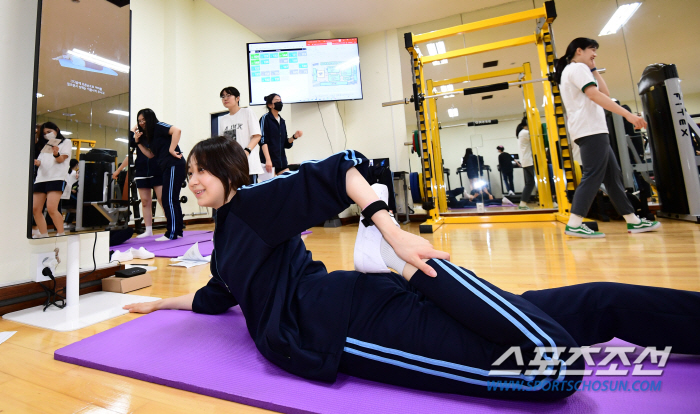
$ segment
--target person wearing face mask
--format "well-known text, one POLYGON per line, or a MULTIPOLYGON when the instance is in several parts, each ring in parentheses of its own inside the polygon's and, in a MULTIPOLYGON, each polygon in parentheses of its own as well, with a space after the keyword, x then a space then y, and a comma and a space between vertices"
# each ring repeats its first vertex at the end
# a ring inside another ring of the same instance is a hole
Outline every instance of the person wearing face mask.
POLYGON ((45 201, 47 209, 57 231, 57 236, 64 236, 63 218, 58 209, 59 203, 64 190, 67 166, 64 162, 70 157, 72 150, 72 143, 62 135, 57 125, 48 121, 41 126, 41 135, 46 139, 46 143, 33 163, 37 168, 37 174, 33 188, 33 216, 39 231, 39 235, 33 237, 38 238, 48 237, 47 223, 43 215, 43 208, 45 201))
POLYGON ((265 164, 266 172, 270 173, 274 171, 276 175, 288 171, 288 165, 285 150, 292 148, 294 141, 303 135, 302 131, 297 131, 290 137, 288 138, 285 120, 279 116, 279 112, 283 109, 283 104, 280 95, 273 93, 265 97, 265 101, 269 112, 260 118, 260 128, 262 136, 259 144, 262 150, 260 157, 260 161, 265 164))
POLYGON ((263 169, 259 153, 260 148, 258 144, 261 138, 261 129, 260 124, 255 121, 255 117, 253 111, 249 108, 242 108, 239 106, 240 98, 240 92, 234 87, 229 86, 223 89, 220 93, 220 97, 224 106, 229 110, 229 114, 224 115, 218 118, 218 131, 219 135, 237 142, 244 149, 249 161, 249 173, 252 184, 257 183, 257 175, 263 173, 263 169))

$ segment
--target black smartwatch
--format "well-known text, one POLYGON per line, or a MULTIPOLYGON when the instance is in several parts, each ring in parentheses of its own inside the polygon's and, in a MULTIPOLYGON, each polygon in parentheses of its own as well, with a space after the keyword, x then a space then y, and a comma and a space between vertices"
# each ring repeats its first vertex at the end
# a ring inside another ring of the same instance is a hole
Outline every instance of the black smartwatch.
POLYGON ((252 153, 251 149, 247 147, 246 148, 245 146, 244 151, 246 151, 250 154, 252 153))
POLYGON ((59 158, 60 156, 60 154, 56 154, 52 156, 55 158, 59 158))

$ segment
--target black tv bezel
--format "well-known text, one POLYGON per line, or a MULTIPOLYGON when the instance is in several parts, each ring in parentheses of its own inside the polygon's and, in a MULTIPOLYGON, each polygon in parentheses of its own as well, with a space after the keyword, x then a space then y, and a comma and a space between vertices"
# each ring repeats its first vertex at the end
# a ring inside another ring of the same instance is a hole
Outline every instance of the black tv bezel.
MULTIPOLYGON (((264 103, 253 103, 252 100, 251 77, 251 72, 249 54, 249 46, 254 44, 259 45, 264 44, 283 43, 287 43, 307 41, 340 40, 338 39, 355 39, 358 52, 358 60, 360 55, 359 45, 359 41, 358 37, 339 37, 337 38, 315 39, 305 39, 281 41, 257 42, 252 42, 246 43, 246 61, 247 65, 249 106, 264 106, 264 103)), ((310 101, 303 101, 291 102, 285 101, 285 104, 312 103, 331 102, 357 101, 364 99, 364 93, 362 83, 361 66, 361 62, 358 62, 358 68, 360 75, 360 85, 361 97, 354 99, 346 99, 328 100, 318 101, 314 100, 310 101)))

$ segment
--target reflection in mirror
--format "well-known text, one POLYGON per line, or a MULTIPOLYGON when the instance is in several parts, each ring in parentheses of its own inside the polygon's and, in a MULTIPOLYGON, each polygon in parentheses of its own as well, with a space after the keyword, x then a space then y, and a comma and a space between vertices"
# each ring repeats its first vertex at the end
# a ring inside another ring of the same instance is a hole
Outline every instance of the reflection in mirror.
POLYGON ((127 154, 129 121, 130 9, 124 3, 105 0, 83 0, 79 2, 64 0, 40 0, 40 35, 37 40, 35 76, 36 91, 32 151, 28 215, 28 237, 41 238, 82 232, 126 227, 130 218, 123 176, 116 180, 112 176, 117 164, 127 154))

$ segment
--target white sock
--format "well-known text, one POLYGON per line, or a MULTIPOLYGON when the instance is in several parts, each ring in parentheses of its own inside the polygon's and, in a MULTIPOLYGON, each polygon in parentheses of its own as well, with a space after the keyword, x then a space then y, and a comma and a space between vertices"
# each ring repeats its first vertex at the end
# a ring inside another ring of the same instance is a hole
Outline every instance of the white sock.
POLYGON ((62 233, 57 233, 56 236, 65 236, 65 232, 60 232, 62 233))
POLYGON ((32 236, 37 236, 37 238, 40 234, 40 231, 37 229, 33 229, 32 232, 32 236))
POLYGON ((400 274, 402 274, 404 268, 406 264, 406 262, 399 258, 394 250, 388 242, 382 237, 380 244, 380 254, 386 265, 400 274))
POLYGON ((628 224, 637 224, 641 223, 641 220, 636 214, 632 213, 623 216, 625 220, 628 224))
POLYGON ((526 203, 523 201, 521 201, 519 205, 521 207, 527 207, 527 203, 526 203))
POLYGON ((50 237, 48 235, 48 231, 47 233, 46 233, 41 234, 40 232, 39 238, 46 238, 50 237))
POLYGON ((137 238, 142 238, 152 236, 153 234, 152 230, 152 226, 146 226, 146 231, 143 233, 137 236, 137 238))
POLYGON ((568 226, 573 228, 582 226, 583 219, 584 218, 575 214, 571 214, 568 222, 568 226))

